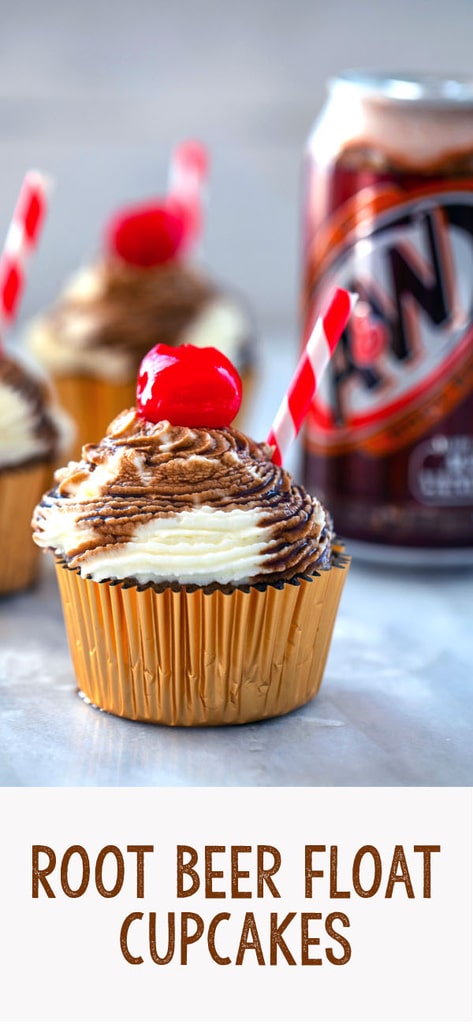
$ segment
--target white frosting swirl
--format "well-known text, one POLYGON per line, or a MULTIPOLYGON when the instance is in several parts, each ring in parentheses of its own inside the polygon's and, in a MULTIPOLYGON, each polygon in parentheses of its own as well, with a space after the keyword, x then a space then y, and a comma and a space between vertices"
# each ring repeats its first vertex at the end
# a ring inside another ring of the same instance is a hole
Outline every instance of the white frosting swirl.
POLYGON ((331 519, 319 502, 294 483, 288 473, 271 462, 271 449, 230 428, 181 428, 164 421, 155 424, 140 418, 132 408, 115 419, 102 443, 83 447, 83 459, 56 472, 54 489, 44 495, 34 514, 34 540, 66 561, 69 567, 98 582, 109 579, 129 579, 142 584, 170 584, 206 586, 278 583, 330 565, 332 532, 331 519))
POLYGON ((242 358, 246 358, 250 325, 246 309, 229 295, 213 290, 195 302, 195 307, 178 320, 178 327, 169 316, 169 295, 160 293, 160 275, 149 275, 148 289, 156 279, 155 307, 143 311, 143 301, 139 289, 143 271, 136 276, 136 294, 129 285, 122 295, 110 294, 109 269, 105 263, 98 263, 78 270, 64 288, 56 308, 34 319, 28 328, 27 343, 29 351, 49 372, 58 376, 83 375, 95 377, 119 384, 135 378, 139 362, 154 340, 152 331, 159 331, 155 338, 170 344, 185 343, 200 347, 211 346, 218 348, 240 368, 242 358), (143 352, 139 343, 132 344, 135 327, 145 317, 149 322, 149 343, 143 352), (119 343, 116 330, 118 315, 121 331, 125 323, 129 324, 129 344, 119 343))
POLYGON ((10 356, 0 356, 0 467, 8 467, 20 465, 31 460, 42 458, 52 458, 66 450, 72 441, 74 428, 69 416, 56 404, 47 383, 36 369, 32 369, 22 357, 16 356, 14 361, 10 356))

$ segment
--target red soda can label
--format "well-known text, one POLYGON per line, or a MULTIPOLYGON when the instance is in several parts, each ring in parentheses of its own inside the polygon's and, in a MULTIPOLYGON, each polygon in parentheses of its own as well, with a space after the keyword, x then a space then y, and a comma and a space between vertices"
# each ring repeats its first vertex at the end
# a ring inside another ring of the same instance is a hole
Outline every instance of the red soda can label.
MULTIPOLYGON (((343 204, 318 230, 307 252, 305 295, 305 337, 335 284, 358 293, 359 301, 314 400, 307 422, 306 439, 308 450, 326 455, 341 455, 355 451, 379 458, 405 449, 439 429, 445 418, 473 392, 473 178, 454 181, 435 181, 407 193, 392 183, 368 186, 343 204)), ((422 468, 419 464, 413 487, 418 501, 442 504, 471 502, 473 494, 453 494, 451 482, 443 497, 425 474, 425 493, 421 493, 422 468)), ((473 460, 473 440, 466 436, 445 443, 444 461, 473 460)), ((433 454, 430 444, 426 465, 433 454)))

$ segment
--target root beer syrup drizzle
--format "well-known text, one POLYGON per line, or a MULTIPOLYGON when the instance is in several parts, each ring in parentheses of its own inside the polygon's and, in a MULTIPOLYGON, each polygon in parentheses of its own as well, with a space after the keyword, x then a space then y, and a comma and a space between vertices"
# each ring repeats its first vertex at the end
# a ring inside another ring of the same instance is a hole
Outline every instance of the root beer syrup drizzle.
POLYGON ((302 329, 304 342, 330 290, 337 285, 359 294, 359 300, 310 410, 303 442, 304 483, 332 508, 337 531, 352 542, 353 551, 370 558, 417 564, 473 564, 473 81, 348 72, 331 82, 328 102, 309 139, 304 170, 302 329))

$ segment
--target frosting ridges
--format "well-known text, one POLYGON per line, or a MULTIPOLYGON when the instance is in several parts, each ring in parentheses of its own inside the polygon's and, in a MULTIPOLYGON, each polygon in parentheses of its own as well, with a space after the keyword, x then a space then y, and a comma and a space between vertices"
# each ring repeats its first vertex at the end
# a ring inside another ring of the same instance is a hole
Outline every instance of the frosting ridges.
POLYGON ((143 582, 174 581, 182 583, 259 583, 291 578, 325 564, 330 556, 331 525, 321 504, 295 483, 288 472, 271 461, 271 449, 232 428, 210 429, 173 427, 167 420, 155 424, 140 418, 133 408, 116 417, 101 444, 84 446, 82 462, 71 464, 56 474, 56 486, 36 509, 34 522, 36 542, 64 557, 69 565, 94 578, 133 578, 143 582))

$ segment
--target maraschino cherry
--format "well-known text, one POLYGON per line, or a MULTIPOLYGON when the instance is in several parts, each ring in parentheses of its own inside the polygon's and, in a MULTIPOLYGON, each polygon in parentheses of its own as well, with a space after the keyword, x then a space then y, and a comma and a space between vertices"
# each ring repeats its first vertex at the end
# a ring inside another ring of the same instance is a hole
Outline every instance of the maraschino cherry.
POLYGON ((127 264, 141 268, 152 268, 176 259, 194 243, 202 228, 203 207, 202 192, 209 170, 209 157, 206 147, 196 140, 188 140, 179 144, 174 150, 171 162, 170 182, 167 195, 163 198, 125 208, 117 212, 110 220, 105 230, 105 249, 107 254, 117 257, 127 264))
POLYGON ((139 370, 137 384, 137 408, 140 416, 153 422, 167 420, 177 426, 202 427, 228 427, 238 412, 241 403, 242 387, 240 376, 230 360, 214 347, 200 348, 196 346, 183 344, 176 347, 158 343, 143 359, 139 370))
POLYGON ((108 253, 135 267, 146 268, 155 267, 175 259, 186 243, 188 231, 185 214, 177 205, 169 205, 164 202, 137 206, 125 209, 117 213, 108 223, 105 233, 105 246, 108 253))

